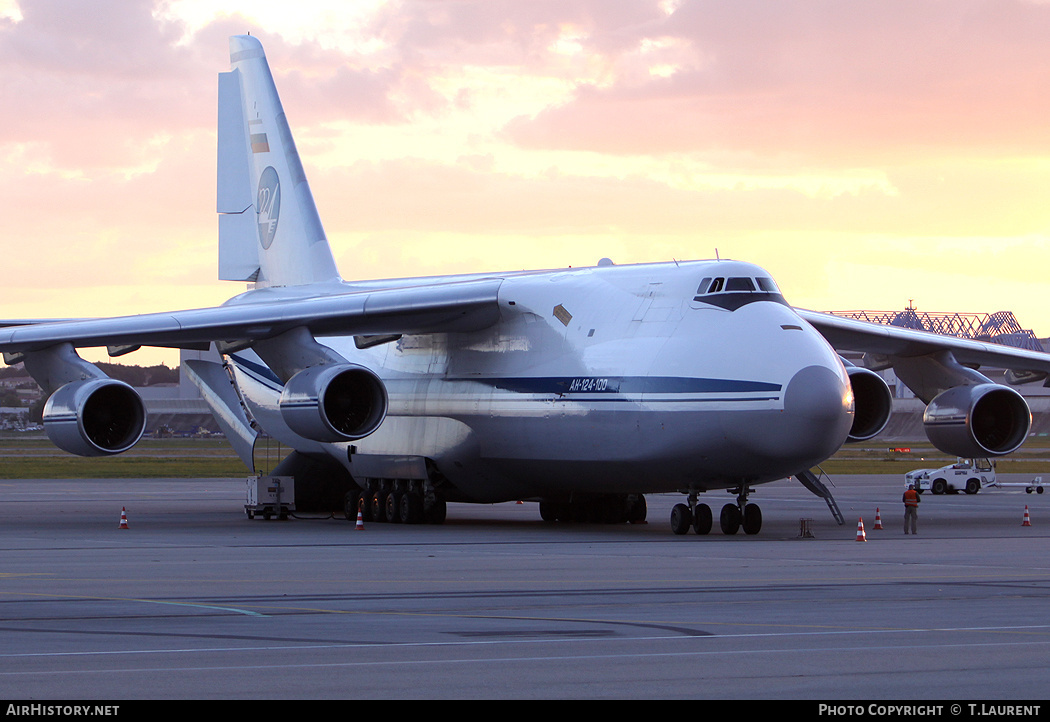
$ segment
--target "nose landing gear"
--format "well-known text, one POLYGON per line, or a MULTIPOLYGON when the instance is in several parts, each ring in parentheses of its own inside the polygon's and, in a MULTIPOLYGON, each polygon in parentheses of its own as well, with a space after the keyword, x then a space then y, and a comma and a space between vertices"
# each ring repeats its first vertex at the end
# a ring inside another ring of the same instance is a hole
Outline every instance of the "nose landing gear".
POLYGON ((735 534, 742 527, 746 535, 755 535, 761 530, 762 522, 762 515, 760 507, 756 504, 747 502, 748 495, 752 490, 744 484, 729 491, 738 493, 736 503, 726 504, 722 509, 720 517, 720 525, 724 534, 731 535, 735 534))
MULTIPOLYGON (((758 534, 762 525, 762 515, 760 507, 756 504, 746 502, 751 489, 746 485, 742 485, 729 491, 737 493, 737 502, 724 505, 720 513, 719 523, 722 533, 726 535, 736 534, 742 526, 747 535, 758 534)), ((678 535, 685 535, 692 527, 699 536, 708 534, 713 526, 713 517, 711 509, 707 504, 697 503, 697 490, 691 490, 688 495, 688 504, 680 503, 673 507, 670 520, 672 532, 678 535)))
POLYGON ((671 517, 671 524, 672 532, 678 535, 685 535, 692 527, 698 535, 705 535, 710 532, 712 525, 712 513, 710 507, 706 504, 697 504, 697 498, 698 492, 694 489, 688 493, 688 504, 679 503, 672 508, 671 517))

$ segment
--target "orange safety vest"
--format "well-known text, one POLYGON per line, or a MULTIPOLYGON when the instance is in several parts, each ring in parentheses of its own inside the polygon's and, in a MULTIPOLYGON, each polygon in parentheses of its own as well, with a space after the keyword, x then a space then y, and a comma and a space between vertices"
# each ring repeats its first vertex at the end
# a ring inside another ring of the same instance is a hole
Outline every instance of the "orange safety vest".
POLYGON ((912 489, 909 489, 904 492, 903 502, 908 507, 917 507, 920 502, 919 496, 916 490, 912 489))

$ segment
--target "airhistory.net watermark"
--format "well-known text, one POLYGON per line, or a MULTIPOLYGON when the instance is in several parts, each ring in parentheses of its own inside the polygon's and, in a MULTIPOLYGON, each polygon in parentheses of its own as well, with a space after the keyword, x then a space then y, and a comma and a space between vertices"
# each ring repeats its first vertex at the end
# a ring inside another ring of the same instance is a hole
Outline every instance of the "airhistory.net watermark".
POLYGON ((5 716, 60 716, 64 717, 81 716, 117 716, 119 712, 119 705, 83 705, 61 704, 8 704, 5 709, 5 716))

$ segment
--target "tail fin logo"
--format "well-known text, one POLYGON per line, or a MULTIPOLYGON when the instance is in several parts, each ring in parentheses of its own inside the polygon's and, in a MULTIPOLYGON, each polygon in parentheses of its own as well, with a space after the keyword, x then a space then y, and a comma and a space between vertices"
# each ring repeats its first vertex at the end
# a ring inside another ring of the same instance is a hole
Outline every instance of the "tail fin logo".
POLYGON ((277 229, 280 207, 280 184, 278 174, 272 166, 268 166, 261 175, 259 183, 257 202, 258 224, 260 240, 263 249, 268 249, 272 243, 277 229))

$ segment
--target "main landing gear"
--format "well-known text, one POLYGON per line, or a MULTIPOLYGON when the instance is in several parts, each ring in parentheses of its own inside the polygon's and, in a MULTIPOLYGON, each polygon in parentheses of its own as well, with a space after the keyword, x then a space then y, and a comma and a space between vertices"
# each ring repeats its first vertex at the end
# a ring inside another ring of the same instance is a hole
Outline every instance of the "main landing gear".
MULTIPOLYGON (((721 509, 719 521, 722 533, 728 535, 736 534, 742 526, 746 534, 753 535, 760 531, 762 523, 762 516, 760 508, 757 504, 747 503, 747 497, 751 490, 745 485, 729 491, 738 493, 736 503, 728 503, 721 509)), ((697 491, 691 490, 688 496, 688 504, 679 503, 674 506, 671 513, 670 521, 672 532, 680 536, 688 533, 691 527, 699 535, 709 534, 713 525, 713 515, 710 507, 706 504, 697 502, 697 491)))
POLYGON ((578 495, 569 500, 553 501, 545 499, 539 502, 540 517, 547 522, 563 522, 615 524, 624 523, 639 524, 645 522, 647 508, 644 494, 615 495, 578 495))
POLYGON ((344 501, 344 512, 348 521, 355 521, 359 509, 362 515, 362 521, 369 521, 412 524, 440 524, 444 522, 446 514, 446 502, 435 495, 433 490, 428 484, 413 480, 370 480, 366 489, 347 492, 344 501))

